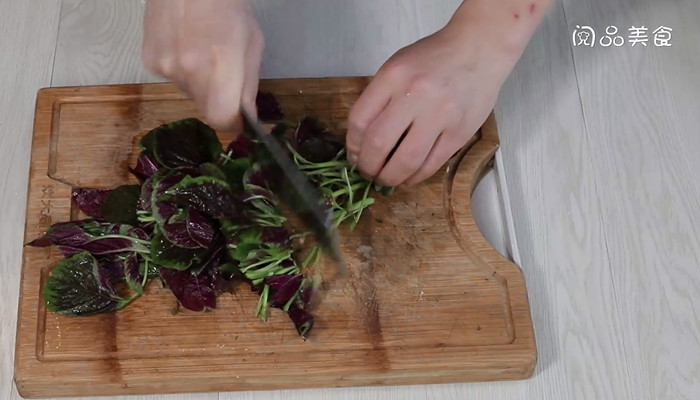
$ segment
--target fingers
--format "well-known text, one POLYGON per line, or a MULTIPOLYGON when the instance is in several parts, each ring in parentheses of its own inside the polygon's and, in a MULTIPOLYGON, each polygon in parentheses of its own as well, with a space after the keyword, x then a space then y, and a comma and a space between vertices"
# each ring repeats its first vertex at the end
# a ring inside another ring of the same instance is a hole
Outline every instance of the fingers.
POLYGON ((362 148, 365 135, 368 128, 390 102, 392 91, 392 86, 384 79, 375 79, 371 81, 357 101, 353 106, 348 117, 348 130, 346 136, 346 146, 350 163, 354 165, 358 162, 358 157, 362 148))
POLYGON ((183 6, 182 1, 154 0, 149 0, 146 4, 144 12, 143 29, 144 31, 142 43, 142 60, 145 66, 151 71, 160 75, 168 77, 174 73, 175 69, 175 56, 177 35, 174 28, 180 18, 176 17, 183 6))
POLYGON ((460 140, 461 135, 453 130, 448 130, 439 136, 435 142, 426 159, 420 168, 403 183, 407 185, 414 185, 423 181, 434 175, 459 149, 463 144, 463 140, 460 140))
POLYGON ((416 120, 394 154, 381 171, 376 179, 377 183, 386 186, 397 186, 401 184, 417 172, 424 164, 430 152, 443 129, 442 125, 438 125, 439 119, 430 118, 430 116, 423 115, 416 120))
POLYGON ((245 68, 241 102, 246 108, 252 112, 255 118, 257 111, 256 104, 256 98, 259 86, 259 78, 260 68, 264 47, 264 41, 262 32, 255 31, 250 39, 245 58, 245 68))
POLYGON ((414 116, 417 114, 417 103, 409 101, 407 97, 393 98, 388 106, 381 112, 365 131, 357 163, 357 167, 367 179, 374 179, 379 173, 387 161, 387 157, 403 134, 409 127, 413 121, 414 116))
POLYGON ((145 65, 154 72, 170 80, 189 96, 195 100, 207 123, 217 130, 234 130, 240 119, 240 108, 242 100, 254 108, 258 86, 260 62, 262 55, 263 40, 261 32, 245 1, 219 0, 188 2, 181 0, 149 0, 146 6, 144 21, 144 36, 142 56, 145 65))

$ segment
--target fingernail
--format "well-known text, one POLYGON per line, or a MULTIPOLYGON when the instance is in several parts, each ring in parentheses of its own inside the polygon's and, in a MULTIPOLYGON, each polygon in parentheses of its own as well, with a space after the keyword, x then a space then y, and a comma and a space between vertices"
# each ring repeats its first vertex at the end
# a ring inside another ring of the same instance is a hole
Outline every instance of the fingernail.
POLYGON ((350 164, 354 165, 357 163, 358 157, 355 153, 350 153, 348 156, 348 160, 350 163, 350 164))

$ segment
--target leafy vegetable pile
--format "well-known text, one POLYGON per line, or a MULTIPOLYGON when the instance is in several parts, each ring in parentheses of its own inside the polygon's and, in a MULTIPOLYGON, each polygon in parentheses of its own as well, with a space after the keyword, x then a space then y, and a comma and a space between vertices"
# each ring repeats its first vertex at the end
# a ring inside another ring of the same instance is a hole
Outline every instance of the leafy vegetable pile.
MULTIPOLYGON (((218 295, 224 291, 225 282, 239 279, 247 282, 260 297, 254 316, 267 321, 270 306, 281 309, 293 321, 300 336, 306 340, 314 321, 309 305, 312 284, 303 270, 314 267, 320 256, 319 246, 304 252, 300 241, 310 232, 293 232, 281 210, 276 193, 282 189, 279 171, 262 145, 255 141, 248 129, 224 150, 215 132, 200 120, 189 118, 158 126, 146 134, 139 142, 141 150, 136 166, 130 170, 139 180, 139 185, 123 185, 112 189, 74 188, 71 201, 88 217, 81 220, 53 224, 43 236, 28 244, 37 247, 56 246, 65 257, 54 268, 44 287, 44 301, 50 312, 78 316, 117 311, 141 296, 149 279, 159 278, 186 310, 203 311, 216 308, 218 295)), ((321 192, 338 225, 347 220, 354 229, 364 209, 372 204, 371 189, 389 195, 391 188, 377 187, 362 178, 346 160, 344 145, 313 117, 305 117, 296 126, 286 121, 274 97, 268 93, 258 93, 258 115, 262 121, 274 124, 272 135, 284 145, 295 162, 321 192)))

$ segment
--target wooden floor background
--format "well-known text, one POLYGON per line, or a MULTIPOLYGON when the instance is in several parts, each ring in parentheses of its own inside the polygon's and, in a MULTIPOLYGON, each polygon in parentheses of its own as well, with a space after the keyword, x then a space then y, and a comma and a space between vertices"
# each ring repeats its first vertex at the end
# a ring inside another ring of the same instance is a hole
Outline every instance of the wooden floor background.
MULTIPOLYGON (((700 399, 700 177, 700 25, 699 0, 562 0, 542 24, 502 92, 496 109, 523 268, 526 275, 539 350, 539 363, 534 377, 527 381, 447 385, 137 397, 144 400, 161 399, 193 400, 276 399, 700 399), (648 46, 572 47, 572 33, 577 25, 590 25, 599 34, 613 25, 626 37, 628 27, 647 26, 650 39, 648 46), (655 47, 651 31, 661 25, 672 28, 672 47, 655 47)), ((31 131, 36 91, 41 87, 160 81, 142 68, 140 53, 142 0, 0 0, 0 400, 20 399, 12 382, 14 342, 31 131)), ((458 5, 458 0, 361 0, 334 2, 319 0, 255 0, 255 8, 267 38, 262 77, 371 75, 392 52, 440 28, 458 5)))

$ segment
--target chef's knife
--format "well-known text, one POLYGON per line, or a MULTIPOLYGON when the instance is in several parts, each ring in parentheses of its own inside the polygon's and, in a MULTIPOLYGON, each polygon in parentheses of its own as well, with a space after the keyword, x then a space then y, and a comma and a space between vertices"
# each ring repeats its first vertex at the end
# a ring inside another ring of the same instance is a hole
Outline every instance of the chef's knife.
MULTIPOLYGON (((301 219, 307 227, 313 231, 323 250, 329 253, 338 268, 336 277, 346 276, 346 264, 339 247, 339 235, 335 226, 332 209, 324 204, 318 191, 313 187, 308 179, 299 169, 275 138, 264 130, 261 123, 243 106, 242 113, 256 139, 261 142, 270 153, 273 160, 281 171, 283 179, 282 186, 279 195, 301 219)), ((319 284, 317 275, 315 281, 315 287, 319 284)))

